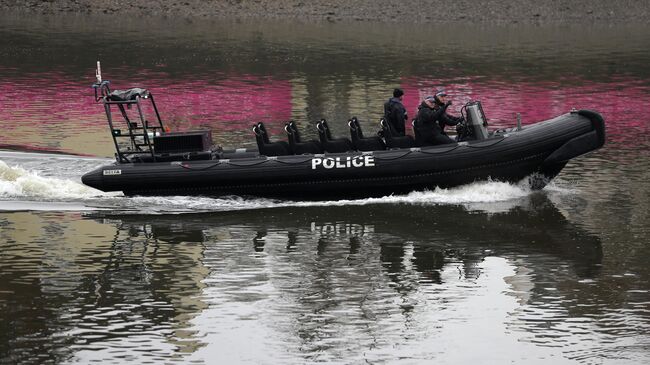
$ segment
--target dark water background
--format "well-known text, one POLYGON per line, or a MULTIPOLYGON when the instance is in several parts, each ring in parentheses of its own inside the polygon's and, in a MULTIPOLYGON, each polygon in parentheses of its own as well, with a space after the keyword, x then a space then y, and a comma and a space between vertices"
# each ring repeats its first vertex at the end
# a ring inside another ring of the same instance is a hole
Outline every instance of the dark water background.
POLYGON ((250 22, 178 22, 168 19, 93 18, 74 16, 51 17, 1 14, 0 23, 0 363, 405 363, 526 363, 640 364, 650 362, 649 197, 650 27, 487 27, 325 23, 321 24, 250 22), (237 198, 126 198, 118 194, 102 194, 79 184, 82 173, 111 160, 112 146, 101 108, 93 102, 90 89, 97 59, 115 88, 148 87, 161 105, 164 120, 175 129, 211 127, 215 144, 254 147, 250 125, 263 120, 277 136, 286 120, 295 119, 305 134, 315 136, 313 123, 326 116, 336 135, 346 134, 346 119, 356 114, 371 132, 393 87, 403 87, 408 111, 413 115, 420 98, 444 87, 459 107, 469 99, 481 99, 492 127, 512 126, 519 111, 527 124, 563 113, 574 107, 598 110, 606 119, 609 140, 603 149, 570 162, 552 185, 537 193, 518 185, 489 182, 379 199, 309 203, 237 198))

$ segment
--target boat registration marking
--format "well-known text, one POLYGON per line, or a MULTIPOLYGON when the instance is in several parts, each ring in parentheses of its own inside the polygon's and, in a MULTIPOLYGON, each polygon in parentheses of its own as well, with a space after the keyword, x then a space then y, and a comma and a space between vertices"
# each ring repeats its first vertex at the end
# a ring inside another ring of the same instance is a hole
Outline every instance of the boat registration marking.
POLYGON ((374 156, 370 155, 362 155, 358 156, 319 158, 312 158, 311 162, 312 170, 316 170, 317 168, 332 169, 358 168, 363 167, 375 167, 375 161, 374 156))
POLYGON ((110 170, 103 170, 103 174, 104 176, 115 175, 121 175, 121 170, 119 169, 114 169, 110 170))

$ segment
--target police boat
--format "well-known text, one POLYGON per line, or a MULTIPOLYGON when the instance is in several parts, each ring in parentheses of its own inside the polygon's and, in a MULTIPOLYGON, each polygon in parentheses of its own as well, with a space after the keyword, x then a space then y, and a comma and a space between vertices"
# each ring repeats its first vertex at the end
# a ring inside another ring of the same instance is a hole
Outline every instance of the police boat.
POLYGON ((102 81, 98 64, 97 81, 94 85, 96 102, 103 104, 116 152, 116 162, 82 175, 82 183, 105 192, 121 191, 126 195, 191 195, 220 196, 231 195, 299 199, 331 199, 377 197, 439 187, 451 187, 488 179, 515 183, 526 181, 535 189, 541 189, 562 170, 569 160, 599 148, 605 144, 605 126, 603 117, 595 111, 575 110, 531 125, 488 131, 485 115, 479 101, 467 103, 461 111, 465 121, 457 127, 457 143, 434 146, 422 146, 417 136, 395 136, 386 122, 380 121, 380 135, 365 137, 356 118, 349 119, 350 138, 333 138, 324 119, 317 124, 320 141, 303 141, 294 122, 286 123, 287 141, 271 141, 262 122, 252 127, 258 150, 244 149, 226 150, 213 145, 210 131, 167 132, 151 92, 146 89, 111 90, 109 81, 102 81))

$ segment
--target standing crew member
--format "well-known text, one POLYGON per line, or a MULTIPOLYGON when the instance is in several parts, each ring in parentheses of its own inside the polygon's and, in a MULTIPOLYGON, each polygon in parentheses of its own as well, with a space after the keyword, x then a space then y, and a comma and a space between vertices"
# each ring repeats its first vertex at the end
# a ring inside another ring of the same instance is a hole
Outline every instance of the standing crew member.
POLYGON ((388 100, 384 105, 384 118, 390 125, 391 129, 395 134, 397 136, 405 136, 405 123, 408 118, 406 110, 402 102, 404 93, 402 89, 395 88, 393 92, 393 97, 388 100))
POLYGON ((416 141, 421 145, 437 145, 441 144, 456 143, 443 131, 446 125, 452 126, 457 124, 464 119, 461 117, 455 117, 446 113, 447 107, 452 104, 451 100, 447 100, 447 94, 443 91, 439 91, 433 96, 427 96, 419 106, 417 115, 415 119, 416 137, 416 141))

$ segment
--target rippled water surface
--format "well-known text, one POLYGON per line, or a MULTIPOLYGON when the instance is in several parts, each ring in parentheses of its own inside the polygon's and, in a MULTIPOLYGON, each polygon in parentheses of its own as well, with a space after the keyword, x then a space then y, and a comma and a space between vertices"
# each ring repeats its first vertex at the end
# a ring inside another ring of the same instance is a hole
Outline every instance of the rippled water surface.
POLYGON ((48 17, 0 14, 0 236, 0 363, 248 363, 505 364, 640 364, 650 362, 650 269, 650 198, 649 172, 650 28, 627 27, 601 28, 507 28, 326 23, 178 22, 167 19, 48 17), (608 138, 605 148, 571 161, 551 185, 536 193, 521 185, 493 181, 377 199, 313 202, 241 198, 125 197, 118 193, 104 194, 79 184, 82 173, 112 161, 112 144, 101 109, 91 98, 95 62, 99 59, 114 88, 147 87, 156 95, 164 120, 174 129, 211 128, 215 143, 228 147, 255 147, 249 126, 263 120, 278 137, 286 120, 295 119, 305 135, 316 136, 313 123, 325 116, 337 136, 346 134, 346 119, 358 115, 365 129, 372 130, 393 87, 404 88, 406 108, 413 115, 420 98, 444 87, 454 100, 454 112, 468 99, 481 99, 492 128, 513 126, 518 111, 526 124, 553 117, 574 108, 598 110, 606 119, 608 138))

